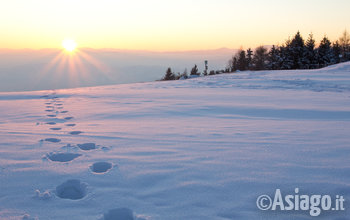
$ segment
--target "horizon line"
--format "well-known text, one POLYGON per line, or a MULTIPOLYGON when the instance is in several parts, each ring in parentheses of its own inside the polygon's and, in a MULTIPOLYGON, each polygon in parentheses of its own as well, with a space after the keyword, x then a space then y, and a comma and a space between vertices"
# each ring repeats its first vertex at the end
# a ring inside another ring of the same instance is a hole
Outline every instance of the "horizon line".
MULTIPOLYGON (((135 52, 156 53, 181 53, 206 52, 210 52, 223 50, 232 51, 234 52, 239 50, 243 47, 237 48, 222 47, 211 49, 205 49, 175 50, 159 50, 135 49, 131 49, 111 48, 99 48, 83 47, 79 47, 75 50, 86 50, 101 51, 122 52, 135 52)), ((43 51, 47 50, 64 51, 64 49, 62 48, 0 48, 0 51, 14 51, 12 52, 19 51, 43 51)), ((270 47, 273 45, 260 45, 266 47, 270 47)), ((247 49, 251 48, 252 49, 259 47, 259 46, 255 47, 248 47, 247 49)))

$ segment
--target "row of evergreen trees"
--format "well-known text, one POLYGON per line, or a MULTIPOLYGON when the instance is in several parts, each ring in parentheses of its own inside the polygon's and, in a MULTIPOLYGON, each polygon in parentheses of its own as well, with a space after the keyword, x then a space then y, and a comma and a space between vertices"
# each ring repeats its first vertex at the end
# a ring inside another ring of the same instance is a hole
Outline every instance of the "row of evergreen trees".
MULTIPOLYGON (((288 39, 283 45, 279 46, 273 45, 269 50, 263 46, 257 47, 253 53, 250 47, 247 51, 241 49, 229 60, 228 65, 224 71, 211 71, 207 73, 206 69, 202 75, 213 75, 225 72, 230 72, 250 70, 277 70, 300 69, 315 69, 342 62, 350 61, 350 36, 346 30, 345 30, 340 38, 332 43, 325 35, 317 47, 312 34, 311 33, 305 42, 299 31, 295 35, 292 39, 288 39)), ((174 74, 169 67, 163 79, 164 80, 169 80, 184 79, 188 78, 187 69, 183 73, 174 74)), ((192 69, 190 75, 193 76, 197 76, 201 75, 198 71, 197 64, 192 69)))
MULTIPOLYGON (((162 80, 173 80, 186 79, 190 77, 197 77, 201 75, 201 74, 198 69, 197 65, 194 65, 190 72, 190 74, 189 76, 186 68, 183 73, 179 73, 175 74, 171 69, 169 66, 164 77, 162 80)), ((218 71, 211 70, 209 73, 205 70, 204 71, 202 74, 203 76, 210 75, 214 75, 219 74, 225 72, 224 70, 218 71)))
POLYGON ((238 51, 236 55, 229 60, 228 68, 229 72, 249 70, 264 70, 305 69, 310 69, 321 68, 330 65, 350 60, 350 37, 346 30, 343 34, 337 41, 331 43, 330 41, 325 35, 317 48, 312 33, 305 42, 299 31, 292 39, 287 40, 283 46, 277 46, 273 45, 269 51, 264 46, 257 47, 254 53, 250 48, 246 51, 242 50, 238 51))

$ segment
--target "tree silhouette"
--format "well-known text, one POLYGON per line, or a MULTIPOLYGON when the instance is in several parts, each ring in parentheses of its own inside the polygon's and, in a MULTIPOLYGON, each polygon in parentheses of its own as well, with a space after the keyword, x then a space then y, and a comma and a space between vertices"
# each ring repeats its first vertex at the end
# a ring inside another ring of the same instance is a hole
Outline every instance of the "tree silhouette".
POLYGON ((304 41, 299 31, 298 31, 292 40, 290 44, 290 48, 292 60, 293 63, 291 68, 294 69, 300 69, 305 67, 303 66, 307 63, 306 58, 306 53, 304 41))
POLYGON ((305 67, 305 68, 312 69, 317 67, 317 61, 315 49, 315 41, 312 33, 310 33, 305 45, 306 51, 306 57, 307 63, 305 67))
POLYGON ((164 76, 163 80, 175 80, 176 76, 175 75, 172 71, 170 67, 169 67, 166 72, 165 76, 164 76))
POLYGON ((247 69, 247 63, 246 54, 244 50, 242 48, 238 53, 237 65, 237 69, 241 71, 243 71, 247 69))
POLYGON ((331 43, 329 39, 325 36, 324 37, 321 41, 318 50, 318 61, 321 67, 327 66, 328 65, 336 61, 334 59, 334 54, 332 54, 331 43))
POLYGON ((255 51, 253 58, 253 65, 255 70, 264 70, 266 66, 267 56, 267 49, 265 47, 261 46, 259 46, 255 51))
POLYGON ((250 47, 247 51, 247 56, 246 54, 247 58, 246 57, 247 68, 248 70, 252 70, 252 64, 253 56, 253 52, 250 47))
POLYGON ((191 70, 190 76, 191 74, 192 76, 195 75, 199 76, 201 74, 198 72, 198 68, 196 64, 191 70))

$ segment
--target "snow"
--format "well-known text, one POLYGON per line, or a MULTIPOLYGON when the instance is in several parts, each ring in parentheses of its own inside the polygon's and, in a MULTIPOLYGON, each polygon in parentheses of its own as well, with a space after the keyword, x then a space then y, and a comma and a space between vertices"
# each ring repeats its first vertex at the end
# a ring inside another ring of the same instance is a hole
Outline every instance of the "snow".
MULTIPOLYGON (((344 63, 319 70, 267 71, 232 73, 177 81, 141 83, 50 91, 0 93, 0 219, 138 219, 149 220, 168 219, 312 219, 307 212, 301 211, 278 212, 257 210, 256 199, 261 194, 271 194, 278 188, 285 192, 293 192, 297 186, 302 193, 339 195, 350 196, 349 130, 350 126, 350 63, 344 63)), ((349 210, 335 212, 329 211, 321 214, 320 219, 338 218, 345 219, 349 214, 349 210)))

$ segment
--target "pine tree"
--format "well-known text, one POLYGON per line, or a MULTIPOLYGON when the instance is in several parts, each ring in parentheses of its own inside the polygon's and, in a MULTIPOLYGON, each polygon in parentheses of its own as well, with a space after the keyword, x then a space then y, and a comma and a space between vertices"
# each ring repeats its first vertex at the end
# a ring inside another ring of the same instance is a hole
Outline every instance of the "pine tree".
POLYGON ((196 64, 191 70, 191 71, 190 75, 193 76, 195 75, 198 76, 201 74, 198 72, 198 68, 196 64))
POLYGON ((305 68, 312 69, 317 68, 317 59, 315 49, 315 41, 312 33, 310 33, 305 45, 306 51, 306 62, 305 68))
POLYGON ((204 61, 205 67, 203 73, 204 76, 207 76, 208 74, 208 61, 206 60, 204 61))
POLYGON ((293 63, 291 68, 294 69, 299 69, 304 68, 305 64, 307 63, 306 58, 306 53, 304 41, 299 31, 297 33, 292 40, 290 44, 291 55, 293 63))
POLYGON ((164 76, 163 80, 175 80, 176 76, 175 75, 172 71, 170 67, 169 67, 166 72, 165 76, 164 76))
POLYGON ((247 68, 247 64, 246 55, 245 51, 241 49, 238 53, 237 65, 237 69, 241 71, 245 71, 247 68))
POLYGON ((231 59, 228 61, 228 64, 227 69, 230 71, 228 72, 233 72, 237 71, 237 57, 238 55, 236 54, 234 55, 233 55, 231 59))
POLYGON ((342 54, 340 53, 342 53, 342 49, 338 41, 334 42, 332 45, 332 49, 334 54, 334 58, 336 63, 340 63, 341 61, 342 54))
POLYGON ((278 70, 280 68, 279 64, 281 60, 280 56, 279 55, 279 48, 275 48, 277 47, 274 45, 273 45, 268 54, 267 59, 267 68, 273 70, 278 70))
POLYGON ((327 37, 325 35, 323 39, 322 39, 318 49, 318 62, 320 65, 320 67, 324 67, 331 64, 335 63, 334 54, 331 47, 331 43, 327 37))
POLYGON ((253 66, 255 70, 264 70, 266 68, 267 54, 267 49, 265 47, 261 46, 257 48, 256 49, 253 58, 253 66))
POLYGON ((286 39, 285 45, 280 47, 279 49, 280 63, 279 65, 281 69, 291 69, 293 65, 293 60, 291 50, 291 45, 290 47, 291 42, 289 38, 287 41, 286 39))
POLYGON ((247 51, 246 57, 247 67, 248 70, 252 70, 252 66, 253 52, 250 47, 247 51))
POLYGON ((236 57, 233 57, 233 72, 237 71, 238 68, 237 59, 236 57))

